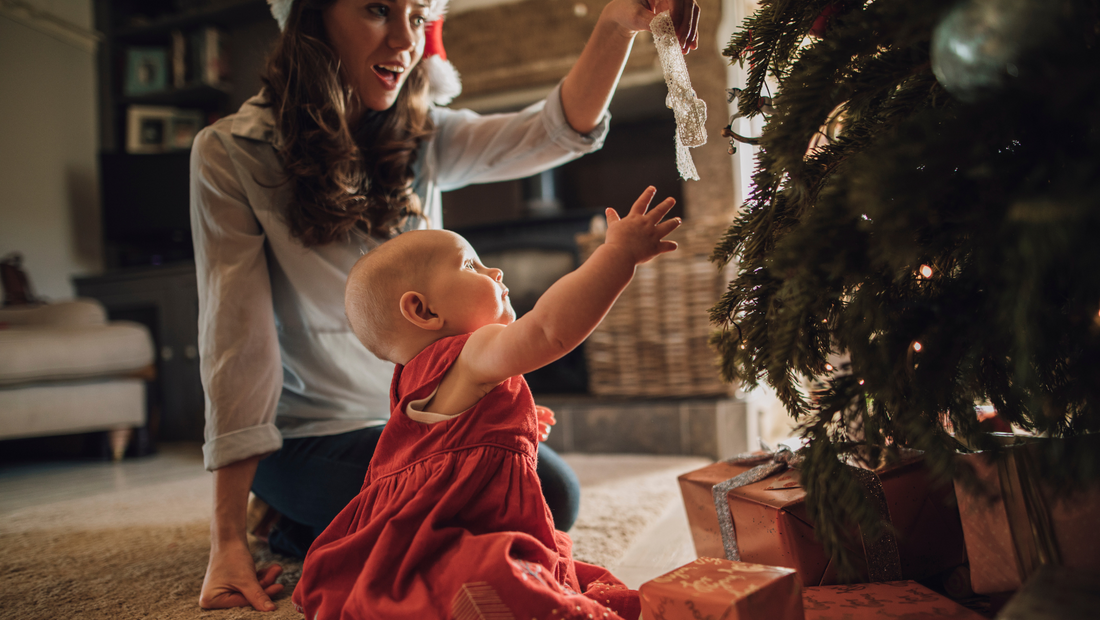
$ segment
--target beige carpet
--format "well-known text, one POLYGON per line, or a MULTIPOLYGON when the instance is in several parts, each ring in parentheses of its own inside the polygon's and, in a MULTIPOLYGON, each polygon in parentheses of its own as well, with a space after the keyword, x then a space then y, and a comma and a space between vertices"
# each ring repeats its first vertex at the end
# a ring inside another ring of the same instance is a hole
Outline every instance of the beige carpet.
MULTIPOLYGON (((27 620, 66 618, 154 619, 174 620, 197 618, 301 618, 289 601, 289 593, 299 574, 300 564, 273 557, 263 545, 254 550, 259 562, 281 561, 286 571, 281 579, 289 587, 276 599, 279 609, 269 614, 243 610, 202 611, 196 603, 205 568, 209 545, 210 476, 198 474, 181 481, 26 508, 0 515, 0 618, 27 620)), ((642 531, 679 498, 675 475, 703 465, 701 458, 566 455, 582 482, 582 509, 573 532, 576 559, 613 567, 642 531)))

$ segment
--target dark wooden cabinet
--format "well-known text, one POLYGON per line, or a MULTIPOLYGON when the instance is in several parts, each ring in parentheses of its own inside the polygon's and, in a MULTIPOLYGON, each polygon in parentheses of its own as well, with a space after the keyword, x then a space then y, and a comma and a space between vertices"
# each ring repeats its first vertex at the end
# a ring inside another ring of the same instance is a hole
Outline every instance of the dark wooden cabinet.
POLYGON ((198 338, 198 298, 194 264, 186 264, 122 270, 104 275, 73 278, 77 296, 96 299, 105 306, 111 320, 131 320, 147 325, 155 344, 157 376, 150 386, 150 427, 156 440, 201 440, 203 436, 204 416, 204 398, 199 371, 198 338))

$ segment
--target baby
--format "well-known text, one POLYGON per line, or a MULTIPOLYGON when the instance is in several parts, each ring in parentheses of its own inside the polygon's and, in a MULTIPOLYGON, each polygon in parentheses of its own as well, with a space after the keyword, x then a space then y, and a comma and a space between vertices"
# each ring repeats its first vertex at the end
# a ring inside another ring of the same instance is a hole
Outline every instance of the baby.
POLYGON ((638 618, 638 596, 607 571, 572 559, 570 537, 555 529, 534 468, 539 435, 533 398, 522 375, 560 358, 581 343, 599 323, 632 277, 636 266, 677 247, 664 238, 680 225, 679 219, 661 221, 675 203, 670 197, 647 211, 656 189, 647 188, 622 220, 609 208, 606 240, 583 265, 551 286, 528 314, 517 320, 499 269, 486 268, 466 240, 454 233, 437 230, 407 232, 369 252, 351 269, 346 288, 346 314, 358 338, 374 354, 397 364, 391 388, 391 417, 379 441, 361 492, 311 546, 292 600, 308 618, 543 618, 638 618))

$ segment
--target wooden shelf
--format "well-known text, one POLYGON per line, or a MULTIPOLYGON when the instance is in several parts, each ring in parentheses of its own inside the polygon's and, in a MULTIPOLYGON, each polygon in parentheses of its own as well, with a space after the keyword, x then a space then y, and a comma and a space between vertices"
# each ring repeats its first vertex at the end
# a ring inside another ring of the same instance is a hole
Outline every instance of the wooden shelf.
POLYGON ((159 40, 170 35, 173 30, 185 30, 200 26, 211 25, 225 27, 265 18, 271 19, 270 10, 264 0, 224 0, 207 7, 176 13, 153 19, 141 24, 120 26, 113 33, 113 37, 128 44, 142 43, 159 40))
POLYGON ((206 85, 196 85, 177 89, 172 89, 148 94, 120 97, 118 103, 126 105, 168 105, 180 107, 193 107, 205 109, 211 109, 221 107, 229 97, 228 86, 222 88, 206 85))

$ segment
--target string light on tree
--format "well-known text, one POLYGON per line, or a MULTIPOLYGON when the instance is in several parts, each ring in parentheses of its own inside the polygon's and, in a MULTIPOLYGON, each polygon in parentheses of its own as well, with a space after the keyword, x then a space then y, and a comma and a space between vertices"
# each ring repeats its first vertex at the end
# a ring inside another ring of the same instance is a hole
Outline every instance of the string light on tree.
POLYGON ((933 270, 930 266, 925 264, 920 266, 919 272, 921 276, 925 279, 930 279, 933 274, 933 270))

